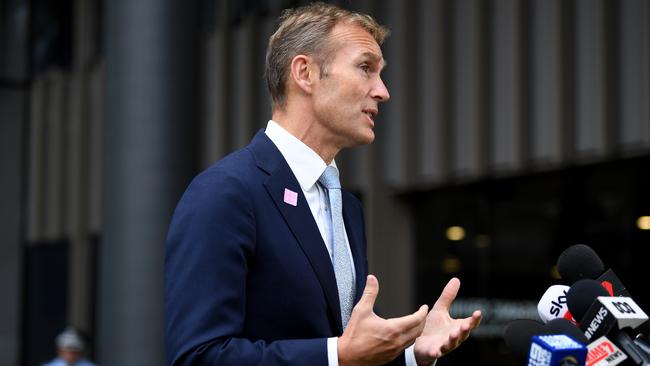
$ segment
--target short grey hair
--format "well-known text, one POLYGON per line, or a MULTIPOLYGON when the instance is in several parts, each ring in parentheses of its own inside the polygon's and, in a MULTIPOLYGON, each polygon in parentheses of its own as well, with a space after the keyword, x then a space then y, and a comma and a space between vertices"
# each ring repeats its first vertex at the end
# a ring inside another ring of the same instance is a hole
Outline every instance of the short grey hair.
POLYGON ((84 350, 85 345, 83 340, 79 334, 74 328, 68 327, 61 333, 57 336, 55 341, 58 349, 67 349, 74 350, 80 352, 84 350))
POLYGON ((314 57, 320 65, 322 75, 326 73, 326 67, 334 52, 333 45, 328 44, 328 35, 337 24, 342 23, 357 25, 370 33, 380 46, 389 34, 388 28, 379 24, 371 15, 363 14, 340 8, 334 5, 320 2, 310 4, 292 9, 285 9, 280 16, 278 29, 270 38, 266 52, 265 77, 268 89, 272 99, 273 109, 284 106, 286 102, 286 85, 291 61, 295 56, 303 54, 314 57))

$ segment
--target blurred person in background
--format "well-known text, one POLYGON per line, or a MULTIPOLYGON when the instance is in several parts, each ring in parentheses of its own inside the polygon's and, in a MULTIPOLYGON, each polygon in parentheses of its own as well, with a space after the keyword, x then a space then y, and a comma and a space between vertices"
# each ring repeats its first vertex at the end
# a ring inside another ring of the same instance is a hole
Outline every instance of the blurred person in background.
POLYGON ((74 329, 68 326, 62 333, 57 336, 55 341, 57 350, 58 357, 43 365, 44 366, 96 366, 94 363, 84 358, 85 344, 80 334, 74 329))

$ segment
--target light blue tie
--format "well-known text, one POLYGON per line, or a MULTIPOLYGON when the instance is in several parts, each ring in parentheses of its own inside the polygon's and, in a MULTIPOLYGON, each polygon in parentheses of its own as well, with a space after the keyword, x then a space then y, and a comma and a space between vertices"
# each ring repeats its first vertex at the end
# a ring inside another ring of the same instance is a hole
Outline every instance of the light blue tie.
POLYGON ((342 322, 343 329, 345 329, 350 317, 353 306, 355 289, 349 251, 345 238, 344 225, 342 214, 342 204, 341 187, 337 171, 334 167, 328 166, 318 180, 328 191, 329 200, 330 204, 333 253, 333 262, 339 297, 342 322))

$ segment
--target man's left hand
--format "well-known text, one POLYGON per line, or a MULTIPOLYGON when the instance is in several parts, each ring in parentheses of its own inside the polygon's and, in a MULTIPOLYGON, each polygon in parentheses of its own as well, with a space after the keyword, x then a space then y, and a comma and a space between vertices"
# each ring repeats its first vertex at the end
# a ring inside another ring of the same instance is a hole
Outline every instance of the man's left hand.
POLYGON ((429 365, 436 359, 450 352, 455 349, 465 340, 469 337, 471 331, 478 326, 482 318, 481 312, 477 310, 469 317, 461 319, 452 319, 449 313, 451 305, 455 299, 460 287, 460 280, 456 278, 452 278, 445 287, 440 296, 427 316, 425 326, 423 332, 416 340, 414 350, 416 361, 418 365, 429 365))

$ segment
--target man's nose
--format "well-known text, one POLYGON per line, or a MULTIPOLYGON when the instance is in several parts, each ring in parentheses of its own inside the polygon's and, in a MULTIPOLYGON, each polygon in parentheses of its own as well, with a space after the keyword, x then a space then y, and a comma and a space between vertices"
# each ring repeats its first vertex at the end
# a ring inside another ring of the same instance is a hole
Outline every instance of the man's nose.
POLYGON ((375 86, 371 92, 371 97, 375 100, 379 102, 385 102, 389 100, 390 99, 390 95, 384 83, 380 78, 375 86))

